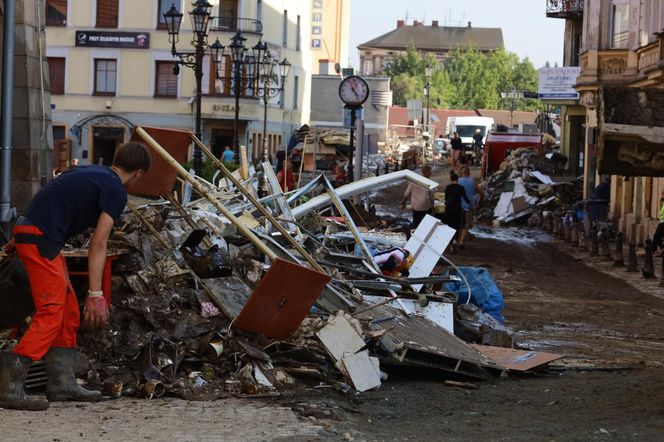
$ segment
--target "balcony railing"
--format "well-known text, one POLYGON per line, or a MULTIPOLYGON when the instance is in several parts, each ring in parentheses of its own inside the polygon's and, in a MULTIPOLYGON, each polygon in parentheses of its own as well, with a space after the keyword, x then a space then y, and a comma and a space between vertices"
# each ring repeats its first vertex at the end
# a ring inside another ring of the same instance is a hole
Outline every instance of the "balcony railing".
POLYGON ((546 0, 546 11, 547 17, 568 19, 573 18, 579 18, 583 16, 584 0, 546 0))
POLYGON ((230 16, 218 16, 211 19, 212 20, 211 31, 221 31, 234 32, 239 31, 246 33, 262 34, 263 30, 263 26, 261 20, 241 18, 230 16))

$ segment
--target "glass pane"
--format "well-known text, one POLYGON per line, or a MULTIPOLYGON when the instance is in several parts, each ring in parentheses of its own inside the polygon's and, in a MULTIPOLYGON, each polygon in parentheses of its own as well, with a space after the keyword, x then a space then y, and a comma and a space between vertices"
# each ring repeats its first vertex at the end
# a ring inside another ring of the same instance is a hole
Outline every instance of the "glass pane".
POLYGON ((612 39, 611 44, 612 48, 628 48, 629 24, 629 4, 614 4, 612 8, 613 17, 612 30, 612 39))
POLYGON ((98 71, 96 74, 96 92, 106 92, 106 80, 105 73, 102 71, 98 71))

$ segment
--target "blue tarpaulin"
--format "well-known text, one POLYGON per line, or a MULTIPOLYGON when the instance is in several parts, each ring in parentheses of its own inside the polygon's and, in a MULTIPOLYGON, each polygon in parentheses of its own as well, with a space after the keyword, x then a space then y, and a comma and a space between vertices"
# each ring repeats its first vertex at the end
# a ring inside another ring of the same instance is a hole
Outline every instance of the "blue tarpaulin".
MULTIPOLYGON (((503 295, 498 288, 487 269, 480 267, 458 267, 458 271, 462 273, 465 278, 468 282, 468 285, 463 281, 457 282, 450 282, 443 285, 444 290, 456 293, 459 297, 459 303, 464 303, 468 302, 469 292, 468 287, 469 284, 471 291, 470 302, 478 307, 484 312, 490 315, 502 323, 504 323, 503 311, 504 305, 503 295)), ((451 270, 449 274, 457 274, 456 270, 451 270)))

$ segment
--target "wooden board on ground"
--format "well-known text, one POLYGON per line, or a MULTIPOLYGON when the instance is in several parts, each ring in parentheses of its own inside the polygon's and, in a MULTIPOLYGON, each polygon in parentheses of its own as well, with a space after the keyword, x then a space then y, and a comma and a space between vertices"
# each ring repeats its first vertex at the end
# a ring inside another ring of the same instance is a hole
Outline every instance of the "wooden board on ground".
POLYGON ((499 347, 495 347, 473 344, 472 346, 486 356, 492 359, 498 364, 512 371, 524 372, 547 364, 553 361, 564 358, 564 355, 558 354, 534 351, 514 349, 499 347))

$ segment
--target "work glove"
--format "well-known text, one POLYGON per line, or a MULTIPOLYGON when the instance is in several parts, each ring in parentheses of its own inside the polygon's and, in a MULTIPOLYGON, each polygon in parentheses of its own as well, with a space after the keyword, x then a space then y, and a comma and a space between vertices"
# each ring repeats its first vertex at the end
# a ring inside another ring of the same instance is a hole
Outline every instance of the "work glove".
POLYGON ((84 314, 84 319, 87 324, 94 328, 100 328, 106 325, 108 321, 109 311, 109 307, 104 297, 102 296, 97 296, 89 295, 85 301, 84 314))

